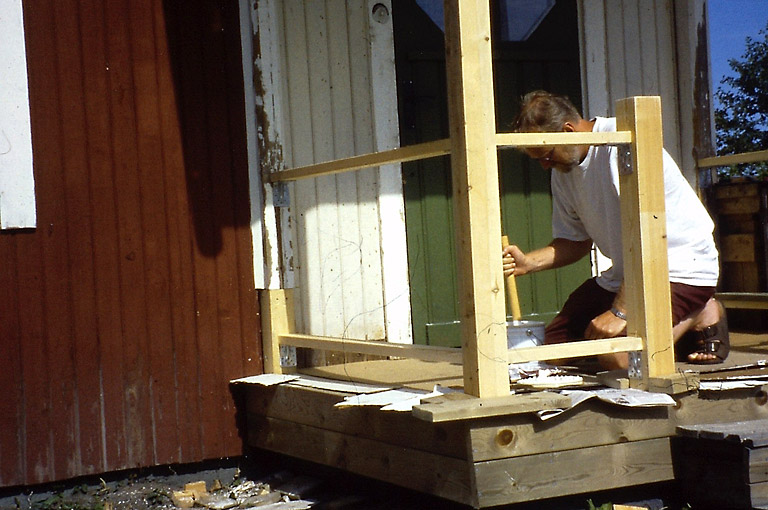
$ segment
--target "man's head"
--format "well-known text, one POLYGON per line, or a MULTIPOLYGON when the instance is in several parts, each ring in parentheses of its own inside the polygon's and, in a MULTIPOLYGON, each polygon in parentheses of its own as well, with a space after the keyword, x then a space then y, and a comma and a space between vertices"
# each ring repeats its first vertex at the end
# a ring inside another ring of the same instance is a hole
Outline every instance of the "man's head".
MULTIPOLYGON (((550 93, 545 91, 538 90, 527 93, 523 98, 520 112, 514 121, 513 132, 570 132, 587 130, 585 123, 578 111, 567 97, 550 93)), ((529 148, 525 149, 526 154, 540 163, 543 168, 554 168, 562 172, 568 172, 582 161, 588 148, 577 146, 556 146, 529 148)))

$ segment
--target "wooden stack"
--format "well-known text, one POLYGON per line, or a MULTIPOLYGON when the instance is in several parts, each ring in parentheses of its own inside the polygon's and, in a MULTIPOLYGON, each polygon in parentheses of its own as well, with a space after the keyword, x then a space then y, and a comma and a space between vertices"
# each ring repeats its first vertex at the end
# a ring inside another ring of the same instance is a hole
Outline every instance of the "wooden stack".
POLYGON ((673 443, 673 453, 675 476, 680 482, 686 498, 696 508, 768 508, 768 419, 716 424, 703 424, 677 427, 678 436, 673 443))

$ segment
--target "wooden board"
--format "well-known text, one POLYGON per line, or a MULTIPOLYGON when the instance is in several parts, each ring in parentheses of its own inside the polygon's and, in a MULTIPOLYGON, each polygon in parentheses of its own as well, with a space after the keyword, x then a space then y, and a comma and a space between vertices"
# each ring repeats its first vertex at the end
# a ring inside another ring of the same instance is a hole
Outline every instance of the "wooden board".
POLYGON ((466 504, 471 504, 474 499, 471 485, 469 465, 464 461, 434 454, 426 451, 397 447, 387 443, 273 418, 261 418, 250 422, 247 441, 250 446, 269 450, 366 476, 466 504))
POLYGON ((356 407, 338 408, 333 406, 349 395, 337 392, 283 384, 272 388, 250 385, 245 389, 248 423, 265 416, 304 425, 326 429, 349 435, 384 441, 394 446, 418 449, 450 457, 467 459, 466 428, 460 424, 443 424, 436 426, 416 419, 407 412, 384 412, 375 407, 356 407))
POLYGON ((670 447, 668 438, 655 439, 519 457, 476 463, 474 467, 479 506, 482 507, 543 499, 671 480, 674 478, 670 447))
POLYGON ((562 408, 570 406, 570 398, 556 393, 539 392, 529 394, 509 395, 502 397, 480 399, 476 398, 456 400, 445 399, 439 402, 422 404, 414 407, 413 414, 418 419, 434 423, 463 420, 504 415, 511 415, 534 412, 542 410, 562 408))
POLYGON ((531 415, 508 416, 473 424, 470 430, 471 457, 475 462, 523 456, 665 437, 674 433, 674 426, 668 422, 668 408, 631 409, 605 403, 596 399, 580 404, 577 408, 545 421, 531 415))

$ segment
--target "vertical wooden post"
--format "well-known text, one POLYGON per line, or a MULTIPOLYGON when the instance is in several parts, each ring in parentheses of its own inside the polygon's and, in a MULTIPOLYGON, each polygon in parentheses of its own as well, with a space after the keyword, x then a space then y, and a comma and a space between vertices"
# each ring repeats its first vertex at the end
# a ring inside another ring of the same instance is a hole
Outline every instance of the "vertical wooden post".
POLYGON ((643 385, 647 387, 648 378, 661 377, 673 374, 675 370, 672 331, 666 229, 665 201, 663 167, 663 138, 660 97, 634 97, 617 101, 617 130, 632 132, 631 169, 621 168, 624 164, 620 156, 620 181, 624 275, 628 312, 627 335, 643 337, 642 370, 643 385))
POLYGON ((446 56, 451 144, 451 157, 459 283, 459 300, 463 354, 464 392, 479 397, 491 397, 509 394, 504 286, 499 237, 501 231, 500 208, 491 50, 491 26, 488 0, 445 0, 446 56))
POLYGON ((293 289, 271 289, 260 292, 262 336, 264 363, 264 372, 269 373, 283 374, 280 354, 279 335, 293 333, 295 327, 293 305, 293 289))

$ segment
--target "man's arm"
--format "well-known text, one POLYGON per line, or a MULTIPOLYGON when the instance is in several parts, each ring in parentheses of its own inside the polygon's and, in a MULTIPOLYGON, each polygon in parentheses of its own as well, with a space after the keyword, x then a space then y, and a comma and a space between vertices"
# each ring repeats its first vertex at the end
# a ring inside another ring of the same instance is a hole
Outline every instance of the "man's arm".
POLYGON ((534 272, 561 267, 578 261, 589 253, 593 244, 592 240, 578 241, 556 238, 546 246, 527 253, 522 252, 517 245, 511 245, 504 247, 502 251, 505 277, 511 274, 518 276, 534 272))

